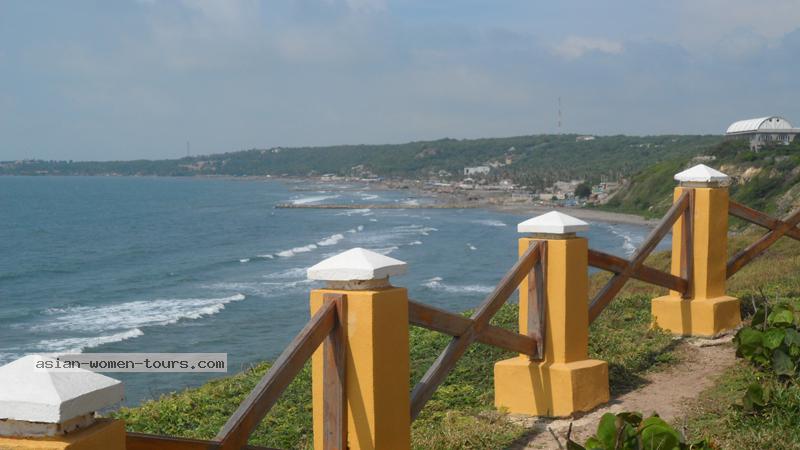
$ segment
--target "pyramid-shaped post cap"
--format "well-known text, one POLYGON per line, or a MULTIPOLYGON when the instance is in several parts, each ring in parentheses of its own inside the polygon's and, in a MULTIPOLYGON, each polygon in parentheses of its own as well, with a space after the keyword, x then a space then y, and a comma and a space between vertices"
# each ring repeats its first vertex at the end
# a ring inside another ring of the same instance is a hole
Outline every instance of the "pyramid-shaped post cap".
POLYGON ((122 382, 106 376, 84 369, 54 369, 36 368, 48 363, 55 364, 56 360, 50 357, 38 355, 29 355, 0 367, 0 415, 0 419, 57 424, 113 405, 122 401, 124 395, 122 382))
POLYGON ((552 211, 547 213, 527 220, 518 224, 517 229, 519 233, 565 234, 573 233, 581 231, 585 231, 589 229, 589 224, 581 220, 557 211, 552 211))
POLYGON ((673 178, 681 183, 718 184, 727 184, 731 180, 729 176, 721 172, 703 164, 698 164, 675 175, 673 178))
POLYGON ((407 263, 363 248, 354 248, 324 260, 308 269, 307 273, 308 279, 323 281, 360 281, 384 279, 388 277, 405 273, 407 269, 407 263))

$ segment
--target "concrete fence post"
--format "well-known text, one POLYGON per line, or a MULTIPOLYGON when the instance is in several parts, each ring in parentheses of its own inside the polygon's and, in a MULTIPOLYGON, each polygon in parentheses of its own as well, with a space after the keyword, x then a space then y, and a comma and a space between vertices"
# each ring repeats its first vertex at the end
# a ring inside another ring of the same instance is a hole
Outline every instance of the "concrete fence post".
MULTIPOLYGON (((587 411, 609 400, 608 365, 604 361, 588 359, 588 244, 586 239, 576 236, 575 232, 588 230, 588 223, 558 212, 554 211, 518 224, 518 231, 529 235, 519 239, 519 254, 523 254, 529 246, 541 241, 546 242, 544 266, 544 288, 546 292, 544 356, 542 360, 535 361, 524 355, 495 363, 495 403, 498 408, 506 408, 509 412, 543 416, 567 416, 579 411, 587 411)), ((535 311, 528 311, 531 275, 520 285, 520 333, 528 334, 529 315, 535 311)))
POLYGON ((653 323, 677 335, 703 336, 708 337, 736 327, 741 321, 739 300, 726 295, 726 265, 728 256, 727 247, 729 205, 728 188, 730 178, 725 174, 701 164, 679 173, 673 178, 680 183, 675 189, 674 198, 678 198, 684 191, 694 190, 694 211, 690 221, 692 241, 690 249, 682 246, 685 216, 678 220, 673 227, 672 240, 671 274, 682 277, 681 261, 687 257, 691 257, 690 295, 683 299, 680 293, 672 291, 667 295, 652 300, 653 323))
MULTIPOLYGON (((308 269, 308 279, 326 281, 326 288, 312 290, 310 297, 312 314, 322 306, 327 294, 344 294, 343 314, 345 361, 345 388, 348 446, 351 450, 366 449, 410 449, 409 347, 408 298, 406 289, 392 286, 388 277, 406 272, 406 263, 365 249, 355 248, 325 260, 308 269)), ((312 364, 314 449, 323 449, 324 416, 323 405, 323 355, 321 349, 315 352, 312 364)))
POLYGON ((126 435, 123 421, 95 418, 95 412, 120 402, 123 398, 123 386, 120 381, 83 369, 58 369, 54 358, 37 355, 29 355, 0 367, 0 449, 15 449, 125 450, 126 435))

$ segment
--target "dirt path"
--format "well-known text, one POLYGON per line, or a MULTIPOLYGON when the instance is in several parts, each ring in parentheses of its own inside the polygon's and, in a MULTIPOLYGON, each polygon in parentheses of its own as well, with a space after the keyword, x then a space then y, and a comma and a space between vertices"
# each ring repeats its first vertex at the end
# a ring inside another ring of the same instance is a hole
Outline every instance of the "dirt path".
POLYGON ((652 373, 644 377, 650 382, 641 388, 612 399, 611 403, 579 418, 558 420, 540 419, 527 419, 527 423, 533 430, 528 440, 512 448, 517 450, 526 449, 558 449, 557 443, 547 429, 550 428, 565 445, 569 423, 573 424, 572 437, 578 442, 583 442, 594 433, 600 417, 606 412, 637 411, 647 415, 655 411, 668 422, 680 417, 687 399, 696 397, 714 382, 715 377, 735 362, 735 354, 728 337, 715 341, 685 341, 677 349, 680 362, 662 371, 652 373))

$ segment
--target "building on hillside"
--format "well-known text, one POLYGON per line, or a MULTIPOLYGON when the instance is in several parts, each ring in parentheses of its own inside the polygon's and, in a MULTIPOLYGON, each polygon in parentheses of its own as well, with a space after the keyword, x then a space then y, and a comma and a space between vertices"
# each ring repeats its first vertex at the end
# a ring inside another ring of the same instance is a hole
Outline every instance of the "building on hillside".
POLYGON ((783 117, 775 116, 768 116, 759 118, 742 120, 735 122, 729 126, 726 132, 726 137, 733 138, 741 138, 748 139, 751 150, 757 150, 761 147, 767 145, 778 145, 776 144, 788 145, 800 133, 800 129, 794 128, 790 122, 783 117))
POLYGON ((464 167, 464 175, 468 176, 475 175, 484 175, 489 173, 491 169, 489 166, 477 166, 473 167, 464 167))

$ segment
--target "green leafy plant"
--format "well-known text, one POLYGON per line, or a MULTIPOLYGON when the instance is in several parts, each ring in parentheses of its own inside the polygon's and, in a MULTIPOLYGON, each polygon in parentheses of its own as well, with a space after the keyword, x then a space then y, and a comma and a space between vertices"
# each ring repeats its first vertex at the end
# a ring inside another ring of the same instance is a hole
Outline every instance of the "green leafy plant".
POLYGON ((602 416, 595 435, 587 440, 585 444, 581 445, 568 438, 567 450, 639 450, 643 449, 652 450, 697 450, 714 449, 712 445, 705 441, 701 441, 694 443, 685 443, 680 433, 655 414, 645 419, 639 412, 623 412, 618 414, 607 413, 602 416))
POLYGON ((776 304, 769 312, 766 305, 757 309, 749 326, 744 327, 735 335, 734 342, 737 347, 737 356, 744 358, 763 370, 770 370, 780 377, 793 378, 797 376, 797 371, 800 364, 800 314, 793 304, 786 303, 776 304))

